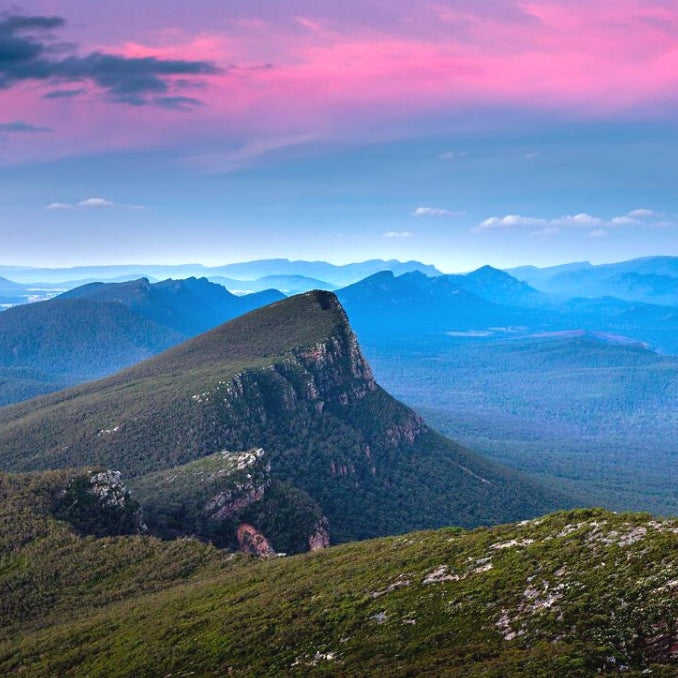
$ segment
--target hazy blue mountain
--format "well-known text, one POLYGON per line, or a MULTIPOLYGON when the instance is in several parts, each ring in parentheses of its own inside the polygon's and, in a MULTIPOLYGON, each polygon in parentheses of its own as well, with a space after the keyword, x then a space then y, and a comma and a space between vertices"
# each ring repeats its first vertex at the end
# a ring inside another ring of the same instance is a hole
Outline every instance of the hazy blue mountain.
POLYGON ((436 275, 440 273, 434 266, 426 265, 416 261, 401 262, 396 260, 385 261, 380 259, 342 265, 336 265, 320 261, 311 262, 305 261, 292 261, 285 259, 274 259, 226 265, 213 270, 218 270, 220 274, 241 279, 256 279, 271 275, 298 275, 318 279, 337 286, 344 286, 358 281, 368 276, 381 271, 391 271, 397 275, 413 271, 420 271, 429 275, 436 275))
POLYGON ((589 297, 612 296, 627 300, 663 305, 678 306, 678 257, 669 257, 663 256, 642 258, 611 264, 605 264, 593 266, 589 264, 572 264, 546 268, 524 267, 508 270, 509 273, 543 291, 567 297, 589 297))
POLYGON ((238 280, 222 276, 210 276, 209 281, 222 285, 235 294, 246 294, 271 289, 276 289, 288 296, 317 289, 333 291, 337 286, 315 278, 298 275, 270 275, 254 280, 238 280))
POLYGON ((444 275, 432 277, 416 272, 396 276, 391 272, 382 272, 336 291, 359 335, 368 337, 375 333, 419 335, 430 331, 479 332, 493 333, 497 328, 531 323, 538 327, 543 319, 541 314, 523 306, 495 303, 496 299, 521 301, 526 298, 533 299, 544 296, 500 271, 489 267, 464 276, 444 275))
POLYGON ((91 283, 69 291, 48 301, 20 305, 0 313, 0 404, 6 404, 56 390, 81 381, 101 377, 138 362, 186 339, 216 326, 227 320, 285 297, 279 291, 269 290, 241 297, 231 294, 224 288, 205 279, 169 280, 153 283, 143 279, 119 283, 91 283))
POLYGON ((264 305, 285 298, 282 293, 270 289, 249 295, 239 296, 232 294, 221 285, 210 282, 206 278, 178 280, 170 279, 152 284, 145 277, 134 281, 119 283, 93 283, 65 292, 59 298, 82 298, 119 303, 160 324, 171 328, 187 337, 206 331, 232 318, 264 305))
POLYGON ((318 279, 337 286, 350 284, 376 272, 384 270, 391 270, 398 274, 416 270, 420 270, 430 275, 435 275, 439 273, 435 267, 415 261, 403 262, 395 260, 373 260, 343 265, 336 265, 325 262, 293 261, 286 259, 267 259, 212 267, 196 264, 170 265, 147 265, 141 264, 98 266, 84 266, 68 268, 39 268, 8 266, 0 266, 0 275, 7 275, 13 280, 26 283, 40 280, 49 283, 53 283, 76 280, 108 280, 118 277, 139 277, 152 276, 157 279, 220 276, 243 280, 256 280, 266 276, 277 275, 297 275, 318 279))
POLYGON ((511 306, 538 307, 552 306, 556 301, 546 294, 535 289, 526 283, 505 272, 490 266, 484 266, 465 275, 444 276, 450 281, 488 301, 511 306))

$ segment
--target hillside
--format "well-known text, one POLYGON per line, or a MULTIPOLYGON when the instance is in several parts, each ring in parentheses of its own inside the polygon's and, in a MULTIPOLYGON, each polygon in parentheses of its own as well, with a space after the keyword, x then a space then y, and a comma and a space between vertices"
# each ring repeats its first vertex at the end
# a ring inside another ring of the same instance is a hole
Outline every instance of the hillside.
POLYGON ((221 285, 213 283, 204 278, 189 278, 181 280, 168 279, 157 283, 151 283, 145 278, 119 283, 91 283, 63 293, 59 298, 66 299, 76 298, 118 303, 159 324, 170 328, 186 337, 195 336, 246 312, 284 298, 280 292, 269 288, 260 292, 240 297, 232 294, 221 285))
POLYGON ((82 299, 54 299, 15 307, 0 313, 0 368, 22 369, 40 373, 44 379, 58 382, 89 379, 111 372, 155 354, 180 341, 184 337, 168 327, 163 327, 120 304, 82 299))
POLYGON ((466 532, 452 528, 343 545, 300 556, 257 560, 227 554, 193 540, 162 541, 141 535, 96 538, 79 535, 68 523, 53 519, 53 501, 69 477, 64 471, 45 474, 0 475, 0 550, 4 562, 0 575, 0 670, 4 675, 57 676, 235 675, 456 676, 589 676, 601 673, 674 677, 678 664, 676 583, 678 579, 678 523, 632 514, 613 514, 594 509, 558 513, 532 521, 466 532))
POLYGON ((491 463, 433 432, 414 412, 393 399, 377 385, 335 296, 328 292, 314 292, 284 300, 255 311, 111 377, 0 410, 0 467, 5 470, 28 470, 98 465, 119 470, 128 478, 175 467, 220 451, 262 447, 268 455, 273 480, 288 483, 311 496, 329 521, 331 537, 335 542, 446 524, 470 526, 535 515, 549 509, 570 505, 572 501, 500 466, 491 463))
POLYGON ((0 313, 0 406, 53 391, 90 379, 102 377, 147 358, 236 316, 285 297, 281 293, 271 290, 239 297, 205 279, 169 280, 153 283, 143 279, 118 283, 92 283, 76 288, 47 301, 21 305, 0 313))

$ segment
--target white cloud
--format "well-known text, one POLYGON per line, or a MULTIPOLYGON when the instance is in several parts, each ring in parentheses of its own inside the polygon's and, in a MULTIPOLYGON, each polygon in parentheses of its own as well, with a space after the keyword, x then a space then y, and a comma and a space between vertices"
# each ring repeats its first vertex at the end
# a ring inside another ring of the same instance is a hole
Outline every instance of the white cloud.
POLYGON ((383 238, 396 239, 403 239, 413 237, 414 233, 407 231, 390 231, 383 233, 383 238))
POLYGON ((640 208, 629 211, 625 216, 635 219, 639 219, 653 217, 659 217, 663 215, 653 210, 649 209, 640 208))
POLYGON ((501 230, 518 228, 523 227, 533 227, 537 226, 544 227, 548 226, 549 222, 545 219, 521 216, 521 215, 510 214, 503 217, 490 217, 479 224, 474 230, 501 230))
POLYGON ((456 217, 463 216, 466 212, 458 211, 452 211, 447 209, 424 206, 415 209, 411 214, 417 217, 429 216, 446 217, 456 217))
POLYGON ((540 156, 541 154, 542 153, 535 151, 531 151, 533 152, 528 152, 524 154, 525 159, 534 159, 540 156))
POLYGON ((616 217, 610 220, 611 225, 615 226, 636 225, 640 223, 640 221, 627 215, 616 217))
POLYGON ((108 199, 100 197, 92 197, 80 201, 74 204, 57 202, 47 205, 45 209, 50 210, 74 209, 105 208, 114 207, 128 209, 144 209, 144 205, 135 205, 116 203, 108 199))
POLYGON ((560 228, 592 227, 601 225, 605 222, 601 219, 585 213, 580 213, 575 215, 568 215, 551 220, 549 223, 560 228))
POLYGON ((458 152, 448 151, 443 153, 438 157, 441 159, 446 159, 446 160, 462 158, 467 156, 469 154, 465 151, 458 152))
POLYGON ((607 230, 627 226, 637 226, 644 225, 657 226, 661 224, 653 222, 651 218, 661 216, 659 213, 645 209, 637 209, 622 215, 606 219, 582 212, 574 215, 567 215, 550 219, 511 214, 500 217, 495 216, 486 219, 472 229, 473 231, 512 230, 531 228, 530 235, 547 235, 570 229, 592 229, 588 235, 594 237, 601 237, 608 234, 607 230))
POLYGON ((77 203, 77 206, 86 208, 91 207, 110 207, 115 206, 114 202, 104 198, 97 197, 93 197, 81 201, 77 203))

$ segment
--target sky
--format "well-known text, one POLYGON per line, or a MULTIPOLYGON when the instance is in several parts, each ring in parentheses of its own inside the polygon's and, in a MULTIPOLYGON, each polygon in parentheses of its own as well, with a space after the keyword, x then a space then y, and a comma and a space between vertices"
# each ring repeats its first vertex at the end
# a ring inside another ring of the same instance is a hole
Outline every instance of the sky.
POLYGON ((419 259, 450 273, 482 266, 550 265, 572 261, 608 262, 653 255, 678 255, 678 0, 342 0, 194 0, 33 0, 0 7, 0 264, 46 266, 124 263, 199 263, 214 265, 271 257, 349 262, 373 258, 419 259))

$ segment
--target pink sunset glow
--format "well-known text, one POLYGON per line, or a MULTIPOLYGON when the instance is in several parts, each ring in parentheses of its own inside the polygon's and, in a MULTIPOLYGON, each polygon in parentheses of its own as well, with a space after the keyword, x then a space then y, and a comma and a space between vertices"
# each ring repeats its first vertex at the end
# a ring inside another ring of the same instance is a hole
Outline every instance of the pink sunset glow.
POLYGON ((135 58, 203 60, 218 66, 220 72, 190 79, 169 75, 166 80, 174 95, 200 100, 187 111, 111 103, 93 83, 82 84, 85 92, 71 98, 43 99, 45 92, 55 88, 54 83, 27 81, 0 91, 4 120, 24 119, 30 109, 30 124, 53 127, 59 135, 11 138, 4 151, 9 160, 36 154, 58 155, 64 143, 87 152, 143 146, 162 146, 167 139, 188 138, 199 141, 217 137, 236 144, 280 145, 284 139, 354 136, 371 125, 405 124, 409 118, 454 116, 489 106, 557 114, 571 118, 605 118, 631 116, 637 108, 664 117, 675 104, 678 84, 678 8, 669 2, 584 2, 500 2, 501 16, 475 3, 416 2, 407 10, 395 10, 391 23, 370 24, 369 15, 362 23, 359 8, 347 13, 347 18, 323 13, 320 7, 306 2, 305 13, 281 19, 263 9, 259 16, 227 16, 229 9, 221 4, 204 3, 220 16, 218 31, 205 19, 205 26, 182 28, 173 25, 171 13, 161 16, 164 26, 136 26, 124 41, 80 42, 80 53, 95 51, 135 58))

